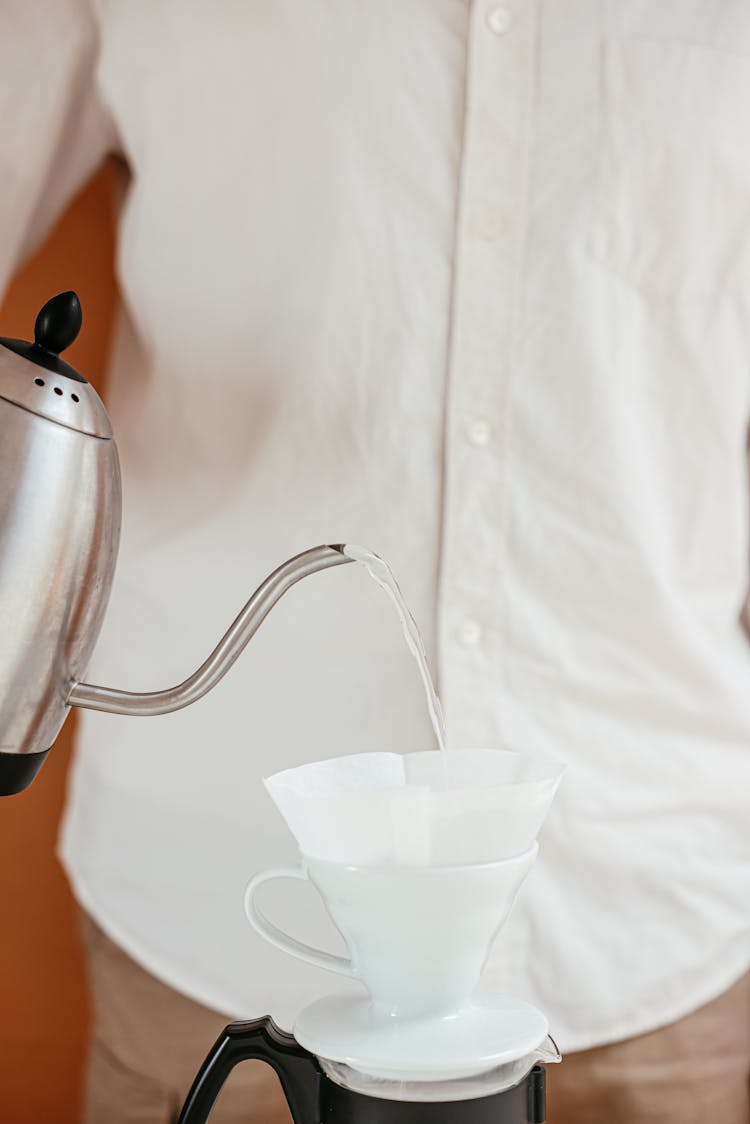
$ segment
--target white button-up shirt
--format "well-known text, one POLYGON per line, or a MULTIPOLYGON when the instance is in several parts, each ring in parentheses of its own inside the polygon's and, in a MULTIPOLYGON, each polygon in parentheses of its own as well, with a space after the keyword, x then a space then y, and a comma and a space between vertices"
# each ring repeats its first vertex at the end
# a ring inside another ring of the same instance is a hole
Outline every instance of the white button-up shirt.
MULTIPOLYGON (((362 542, 391 561, 423 633, 445 707, 450 744, 552 751, 570 766, 541 839, 541 855, 487 966, 485 983, 528 997, 545 1009, 563 1048, 581 1048, 645 1031, 683 1015, 727 988, 750 964, 750 651, 738 620, 747 585, 748 515, 745 445, 750 406, 750 7, 742 0, 515 0, 503 5, 455 0, 315 0, 266 4, 105 0, 89 15, 80 0, 17 6, 3 33, 0 261, 5 274, 110 146, 123 153, 131 172, 120 220, 118 270, 124 309, 109 386, 125 484, 124 537, 111 607, 90 679, 132 689, 158 689, 185 676, 201 661, 253 586, 284 558, 319 542, 362 542)), ((394 616, 357 566, 309 578, 282 601, 225 682, 196 706, 164 719, 86 715, 61 849, 79 900, 136 959, 168 982, 228 1013, 293 1019, 295 1009, 338 983, 261 942, 243 919, 242 890, 252 872, 294 858, 294 844, 262 789, 261 776, 312 759, 371 749, 417 750, 433 745, 420 687, 394 616)), ((265 908, 304 940, 333 942, 319 906, 295 882, 265 908)))

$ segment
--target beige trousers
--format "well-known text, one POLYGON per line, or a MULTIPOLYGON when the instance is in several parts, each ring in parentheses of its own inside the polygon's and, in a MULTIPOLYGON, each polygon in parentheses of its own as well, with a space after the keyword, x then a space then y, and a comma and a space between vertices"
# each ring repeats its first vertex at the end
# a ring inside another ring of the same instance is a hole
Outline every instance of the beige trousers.
MULTIPOLYGON (((644 1036, 613 1045, 567 1056, 561 1065, 548 1068, 548 1124, 750 1124, 750 974, 718 999, 678 1022, 644 1036)), ((212 1043, 229 1020, 170 989, 139 967, 87 918, 84 922, 94 1009, 94 1022, 86 1087, 85 1124, 173 1124, 193 1078, 212 1043)), ((247 1062, 236 1068, 226 1085, 211 1116, 211 1124, 289 1124, 290 1119, 275 1073, 263 1063, 247 1062)))
MULTIPOLYGON (((174 1124, 196 1073, 216 1038, 231 1019, 191 1000, 162 983, 139 966, 101 931, 90 918, 83 916, 83 928, 94 1016, 85 1086, 84 1124, 174 1124)), ((267 1064, 246 1061, 235 1068, 222 1091, 211 1115, 211 1124, 290 1124, 291 1119, 276 1075, 267 1064)))

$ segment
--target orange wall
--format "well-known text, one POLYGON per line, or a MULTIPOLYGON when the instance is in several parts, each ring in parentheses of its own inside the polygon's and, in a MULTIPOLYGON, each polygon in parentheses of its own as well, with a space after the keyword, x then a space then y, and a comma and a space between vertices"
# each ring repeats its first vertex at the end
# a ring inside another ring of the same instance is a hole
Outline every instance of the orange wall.
MULTIPOLYGON (((84 969, 77 929, 77 912, 66 880, 55 856, 56 834, 63 803, 73 723, 70 719, 33 786, 24 794, 0 799, 0 900, 3 905, 0 926, 0 1123, 5 1124, 75 1124, 78 1119, 88 1013, 84 969)), ((80 338, 64 355, 101 391, 116 295, 113 273, 114 164, 108 166, 91 182, 70 207, 46 243, 16 278, 0 311, 0 335, 32 338, 35 314, 48 297, 66 289, 77 290, 85 313, 80 338)))

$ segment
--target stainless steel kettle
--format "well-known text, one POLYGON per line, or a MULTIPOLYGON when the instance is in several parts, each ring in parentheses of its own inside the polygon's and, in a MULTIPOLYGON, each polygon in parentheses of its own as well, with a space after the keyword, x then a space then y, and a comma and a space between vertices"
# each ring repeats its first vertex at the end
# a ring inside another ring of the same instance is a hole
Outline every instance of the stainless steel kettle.
POLYGON ((77 294, 68 291, 48 300, 37 317, 33 343, 0 337, 0 796, 22 791, 32 782, 73 706, 134 715, 162 714, 185 707, 209 691, 231 667, 277 600, 300 579, 314 572, 351 561, 340 546, 318 546, 285 562, 258 587, 209 657, 190 678, 171 688, 149 693, 133 693, 82 682, 103 621, 115 569, 121 522, 121 486, 118 454, 108 413, 93 387, 59 355, 78 335, 83 317, 77 294))

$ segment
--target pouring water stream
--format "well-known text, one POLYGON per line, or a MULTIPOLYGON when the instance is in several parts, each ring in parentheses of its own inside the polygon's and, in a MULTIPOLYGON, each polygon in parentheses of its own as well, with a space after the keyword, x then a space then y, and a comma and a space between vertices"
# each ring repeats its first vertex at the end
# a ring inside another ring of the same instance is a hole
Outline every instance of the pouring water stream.
POLYGON ((369 575, 386 593, 396 608, 407 645, 417 664, 424 689, 430 718, 440 750, 445 751, 447 747, 445 724, 442 708, 429 671, 425 649, 417 624, 409 610, 390 566, 383 558, 367 549, 356 545, 346 544, 342 549, 345 555, 364 566, 369 575))

